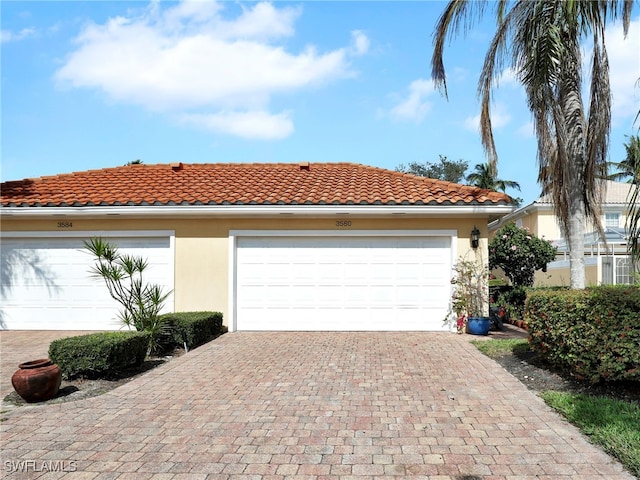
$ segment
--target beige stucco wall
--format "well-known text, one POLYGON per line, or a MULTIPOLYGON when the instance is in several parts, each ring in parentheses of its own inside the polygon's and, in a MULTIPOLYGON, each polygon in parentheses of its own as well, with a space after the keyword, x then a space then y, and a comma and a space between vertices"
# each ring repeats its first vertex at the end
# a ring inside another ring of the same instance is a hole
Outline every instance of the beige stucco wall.
MULTIPOLYGON (((560 229, 556 221, 556 218, 552 210, 543 208, 525 208, 504 223, 513 223, 522 228, 526 228, 538 237, 543 237, 548 240, 556 240, 561 238, 560 229)), ((505 224, 501 224, 493 227, 490 238, 494 237, 497 231, 505 224)))
POLYGON ((548 240, 556 240, 561 238, 560 230, 556 220, 556 217, 552 211, 538 211, 536 215, 532 215, 532 217, 536 217, 535 222, 535 227, 531 231, 541 238, 543 237, 548 240))
MULTIPOLYGON (((559 268, 549 267, 547 273, 539 271, 535 273, 534 286, 570 286, 570 269, 566 261, 567 265, 559 268)), ((601 273, 597 264, 590 263, 585 266, 585 286, 594 286, 599 284, 601 280, 601 273)))
POLYGON ((1 231, 45 231, 63 235, 67 231, 79 232, 86 231, 88 236, 99 231, 169 230, 175 232, 174 298, 176 311, 206 310, 221 311, 228 319, 229 283, 229 232, 239 230, 338 230, 346 232, 356 230, 452 230, 457 232, 458 239, 455 247, 458 257, 466 255, 487 260, 487 218, 366 218, 348 217, 352 226, 340 229, 336 225, 337 217, 317 218, 290 217, 284 218, 176 218, 156 219, 134 218, 116 218, 94 219, 52 217, 47 219, 27 220, 4 218, 0 227, 1 231), (480 248, 475 252, 470 246, 470 231, 477 225, 481 232, 480 248), (72 222, 72 228, 59 229, 57 224, 62 220, 72 222))
POLYGON ((551 286, 570 286, 570 272, 568 267, 566 268, 557 268, 559 269, 549 268, 547 272, 537 271, 534 277, 534 287, 551 286))

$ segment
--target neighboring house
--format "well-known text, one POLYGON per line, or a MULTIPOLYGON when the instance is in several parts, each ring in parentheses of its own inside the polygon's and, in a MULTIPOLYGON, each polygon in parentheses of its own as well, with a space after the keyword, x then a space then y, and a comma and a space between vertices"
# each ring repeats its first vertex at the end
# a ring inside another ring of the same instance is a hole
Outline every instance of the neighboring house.
POLYGON ((150 259, 149 280, 174 291, 166 306, 166 311, 221 310, 229 330, 445 330, 443 323, 451 291, 452 266, 460 255, 487 259, 487 220, 512 211, 508 196, 499 193, 357 164, 304 162, 299 164, 203 164, 133 165, 2 183, 1 188, 2 273, 0 319, 5 329, 116 329, 116 303, 109 297, 102 280, 88 277, 93 258, 83 250, 83 241, 95 235, 114 241, 124 251, 150 259), (479 248, 471 249, 470 234, 476 225, 480 232, 479 248))
MULTIPOLYGON (((602 240, 596 232, 588 232, 585 236, 585 256, 586 278, 588 285, 633 283, 633 272, 627 251, 627 234, 625 227, 629 211, 628 200, 632 184, 610 181, 604 181, 605 193, 603 198, 601 222, 606 234, 606 242, 602 240)), ((558 248, 557 261, 549 264, 546 272, 536 273, 536 285, 570 285, 568 245, 563 236, 549 196, 544 195, 532 203, 516 210, 489 224, 490 237, 506 223, 514 222, 517 226, 527 228, 539 237, 552 241, 558 248)))

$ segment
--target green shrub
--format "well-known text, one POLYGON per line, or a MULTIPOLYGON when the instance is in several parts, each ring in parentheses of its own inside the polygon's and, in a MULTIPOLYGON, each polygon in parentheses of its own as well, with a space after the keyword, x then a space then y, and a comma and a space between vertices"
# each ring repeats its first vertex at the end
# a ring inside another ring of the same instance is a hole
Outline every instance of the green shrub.
POLYGON ((497 294, 496 304, 505 307, 509 318, 516 319, 524 319, 524 311, 525 303, 529 289, 529 288, 520 286, 518 287, 512 287, 505 289, 501 289, 501 292, 497 294))
POLYGON ((599 381, 640 380, 640 288, 631 286, 604 286, 581 290, 536 290, 529 293, 526 306, 526 318, 529 329, 531 346, 553 364, 569 371, 578 377, 595 383, 599 381))
POLYGON ((514 286, 533 286, 535 271, 545 268, 547 264, 555 259, 557 249, 547 240, 537 237, 526 228, 521 228, 510 222, 496 232, 489 244, 489 269, 501 268, 514 286))
POLYGON ((209 341, 222 332, 222 327, 223 315, 219 312, 208 312, 181 312, 165 314, 160 317, 166 326, 168 333, 162 342, 167 346, 176 346, 181 347, 186 343, 187 348, 191 349, 201 345, 209 341))
POLYGON ((145 359, 151 335, 147 332, 127 331, 119 332, 103 332, 54 340, 49 346, 49 358, 60 367, 65 378, 74 378, 78 377, 91 378, 105 377, 114 372, 128 367, 140 365, 145 359))

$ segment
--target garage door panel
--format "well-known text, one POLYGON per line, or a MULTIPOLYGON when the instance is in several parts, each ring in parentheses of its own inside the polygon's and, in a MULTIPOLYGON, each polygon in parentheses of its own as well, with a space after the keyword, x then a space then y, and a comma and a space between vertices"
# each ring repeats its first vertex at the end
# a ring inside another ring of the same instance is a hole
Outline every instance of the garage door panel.
POLYGON ((341 278, 342 274, 343 267, 341 264, 333 262, 335 263, 326 263, 318 264, 316 267, 317 278, 323 279, 326 281, 337 280, 341 278))
MULTIPOLYGON (((109 294, 103 279, 92 277, 90 271, 95 259, 85 251, 83 238, 67 238, 43 239, 42 238, 2 238, 2 263, 0 319, 3 323, 2 328, 19 329, 109 329, 119 326, 116 318, 120 305, 109 294)), ((148 260, 149 266, 144 275, 145 281, 162 285, 168 290, 173 289, 173 261, 169 237, 138 237, 134 238, 117 237, 108 239, 117 245, 121 253, 135 256, 140 255, 148 260)), ((173 301, 171 295, 165 305, 168 312, 173 301)))
POLYGON ((315 286, 311 285, 297 285, 292 288, 293 293, 293 297, 289 297, 288 300, 291 301, 293 300, 296 304, 307 305, 313 305, 317 302, 316 295, 316 290, 315 286))
POLYGON ((373 282, 385 282, 395 274, 396 266, 392 264, 376 264, 371 267, 370 277, 373 282))
POLYGON ((41 329, 58 330, 100 330, 104 329, 115 330, 120 329, 122 325, 109 310, 88 306, 84 308, 70 307, 63 305, 49 305, 44 314, 41 308, 30 308, 8 309, 3 319, 10 329, 37 330, 41 329), (108 319, 100 319, 106 315, 110 315, 108 319))
POLYGON ((318 290, 317 288, 316 297, 320 306, 329 305, 333 302, 338 303, 343 303, 343 295, 344 291, 342 286, 334 284, 335 285, 324 285, 324 287, 318 290))
POLYGON ((390 237, 326 237, 315 238, 299 237, 247 238, 240 237, 237 244, 236 289, 236 302, 237 328, 241 330, 442 330, 450 288, 449 279, 451 272, 451 237, 394 238, 390 237), (272 259, 275 251, 279 260, 286 256, 289 267, 279 264, 277 273, 272 259), (252 281, 260 276, 262 283, 252 281))
POLYGON ((267 295, 267 302, 271 304, 285 304, 289 301, 291 294, 289 285, 268 285, 266 289, 267 295))
POLYGON ((295 281, 307 281, 317 277, 317 269, 315 264, 305 262, 281 267, 280 272, 273 272, 277 278, 291 278, 295 281))
POLYGON ((372 298, 371 301, 372 305, 386 305, 393 301, 394 298, 396 297, 395 286, 387 285, 373 285, 370 289, 372 298))
POLYGON ((345 285, 344 290, 343 303, 345 303, 345 308, 347 308, 351 305, 361 303, 368 302, 370 299, 368 286, 364 285, 345 285))
POLYGON ((83 285, 81 286, 74 286, 74 288, 70 290, 70 297, 74 305, 92 306, 92 304, 103 305, 112 303, 112 300, 108 292, 106 287, 98 289, 95 285, 83 285))
POLYGON ((344 272, 343 276, 346 281, 357 281, 367 279, 371 277, 370 269, 370 265, 363 263, 359 264, 348 262, 344 267, 344 272))

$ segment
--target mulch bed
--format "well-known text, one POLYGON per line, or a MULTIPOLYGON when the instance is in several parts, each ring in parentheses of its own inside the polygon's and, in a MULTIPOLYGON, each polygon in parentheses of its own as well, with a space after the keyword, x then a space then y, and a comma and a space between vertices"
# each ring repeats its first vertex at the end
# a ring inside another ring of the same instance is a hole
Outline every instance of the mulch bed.
POLYGON ((542 359, 537 353, 528 350, 521 352, 507 354, 494 359, 531 390, 539 393, 550 390, 602 396, 627 401, 633 401, 640 404, 640 382, 616 382, 593 384, 583 381, 571 376, 570 372, 563 372, 553 368, 542 359))
POLYGON ((32 405, 43 405, 60 403, 98 396, 108 392, 142 375, 150 370, 168 362, 175 358, 185 354, 184 350, 176 348, 175 350, 164 356, 152 357, 148 357, 140 366, 128 368, 111 374, 108 378, 94 379, 85 379, 81 378, 70 380, 63 379, 58 394, 51 400, 31 404, 26 402, 14 391, 4 397, 3 409, 6 410, 13 407, 32 405))

